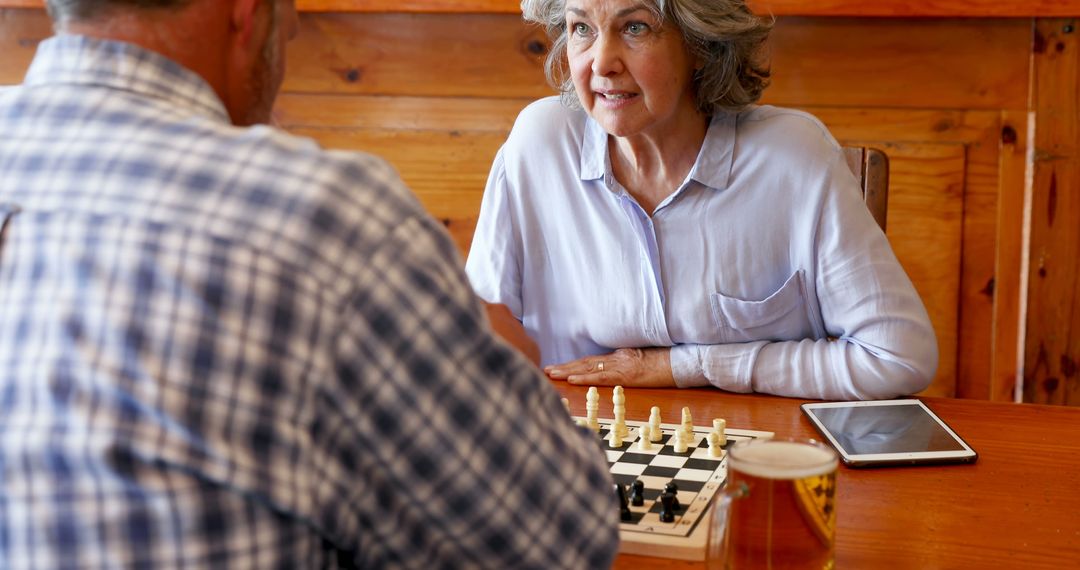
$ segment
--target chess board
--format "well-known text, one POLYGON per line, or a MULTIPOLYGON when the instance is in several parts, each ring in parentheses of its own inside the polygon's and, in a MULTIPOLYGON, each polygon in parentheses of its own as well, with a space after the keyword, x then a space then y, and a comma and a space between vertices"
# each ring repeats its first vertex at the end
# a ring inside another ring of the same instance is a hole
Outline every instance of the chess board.
POLYGON ((613 420, 600 418, 600 431, 611 472, 616 482, 627 487, 636 479, 641 479, 645 485, 643 506, 630 506, 632 520, 620 523, 621 552, 667 558, 700 561, 705 559, 709 521, 706 515, 714 497, 724 485, 726 478, 726 449, 740 440, 773 437, 772 432, 726 429, 727 441, 721 458, 710 457, 706 438, 712 427, 694 426, 694 436, 685 453, 676 453, 672 444, 674 430, 681 426, 662 423, 663 436, 647 451, 636 450, 637 428, 647 422, 625 420, 630 432, 619 448, 610 448, 607 438, 613 420), (661 506, 659 497, 665 485, 673 481, 678 487, 677 497, 681 507, 675 514, 675 522, 663 523, 659 517, 661 506))

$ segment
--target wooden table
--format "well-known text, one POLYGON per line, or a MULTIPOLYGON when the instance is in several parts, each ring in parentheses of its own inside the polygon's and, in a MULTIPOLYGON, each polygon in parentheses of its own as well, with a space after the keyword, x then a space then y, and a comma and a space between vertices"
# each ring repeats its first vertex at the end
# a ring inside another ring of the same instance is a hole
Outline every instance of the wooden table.
MULTIPOLYGON (((863 469, 840 467, 836 551, 837 568, 1054 568, 1080 568, 1080 409, 1074 408, 939 398, 922 399, 979 453, 977 464, 863 469)), ((662 390, 626 389, 627 419, 647 420, 650 407, 657 404, 666 422, 679 417, 682 406, 689 406, 697 424, 706 424, 714 417, 726 418, 728 427, 776 432, 777 437, 820 437, 798 407, 804 401, 757 395, 731 394, 712 389, 662 390)), ((686 569, 702 568, 704 564, 621 554, 614 568, 686 569)), ((573 414, 585 414, 585 388, 557 382, 553 385, 570 401, 573 414)), ((601 389, 601 417, 612 417, 609 389, 601 389)))

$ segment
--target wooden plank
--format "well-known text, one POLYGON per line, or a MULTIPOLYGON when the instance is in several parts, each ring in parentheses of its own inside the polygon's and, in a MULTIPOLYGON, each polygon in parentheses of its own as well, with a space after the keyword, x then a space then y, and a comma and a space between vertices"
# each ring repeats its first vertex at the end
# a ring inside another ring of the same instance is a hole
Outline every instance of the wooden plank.
POLYGON ((777 21, 770 43, 773 83, 765 93, 764 101, 787 106, 827 106, 976 109, 988 110, 1026 108, 1029 65, 1030 23, 1022 20, 954 20, 781 18, 777 21))
POLYGON ((391 96, 363 96, 284 93, 278 98, 273 115, 278 125, 285 127, 365 128, 370 129, 405 130, 475 131, 508 134, 518 113, 533 99, 466 98, 391 96))
POLYGON ((1034 141, 1035 153, 1033 174, 1029 287, 1027 305, 1027 337, 1025 351, 1024 401, 1080 405, 1080 387, 1077 376, 1077 362, 1080 358, 1080 277, 1077 260, 1080 255, 1080 159, 1078 148, 1080 113, 1080 40, 1074 19, 1041 19, 1036 22, 1034 102, 1033 106, 1038 118, 1034 141))
POLYGON ((1035 119, 1032 113, 1017 111, 1003 113, 1001 136, 998 210, 995 241, 996 246, 993 312, 992 367, 986 392, 993 401, 1018 401, 1020 395, 1017 390, 1022 384, 1025 334, 1023 315, 1026 304, 1026 263, 1024 231, 1026 226, 1026 204, 1030 203, 1030 187, 1027 182, 1029 129, 1034 126, 1035 119))
POLYGON ((0 61, 0 85, 20 84, 36 50, 37 44, 43 39, 52 35, 51 23, 43 10, 0 9, 0 61))
MULTIPOLYGON (((805 16, 942 17, 1051 17, 1080 15, 1080 5, 1074 0, 881 0, 873 2, 862 0, 750 0, 750 7, 758 13, 780 16, 797 15, 805 16)), ((309 12, 416 12, 457 13, 464 12, 520 14, 518 0, 297 0, 298 10, 309 12)), ((0 0, 0 7, 23 7, 40 8, 45 4, 42 0, 0 0)))
MULTIPOLYGON (((787 18, 778 21, 771 48, 775 79, 763 101, 788 106, 830 106, 956 109, 1009 109, 1026 107, 1030 33, 1027 22, 1015 20, 894 20, 787 18)), ((541 31, 509 15, 309 14, 302 16, 299 38, 289 46, 285 92, 306 93, 535 99, 553 92, 543 78, 542 59, 549 42, 541 31)), ((28 65, 37 41, 50 35, 49 23, 42 11, 9 9, 0 19, 0 46, 6 55, 0 59, 0 83, 18 83, 28 65)))

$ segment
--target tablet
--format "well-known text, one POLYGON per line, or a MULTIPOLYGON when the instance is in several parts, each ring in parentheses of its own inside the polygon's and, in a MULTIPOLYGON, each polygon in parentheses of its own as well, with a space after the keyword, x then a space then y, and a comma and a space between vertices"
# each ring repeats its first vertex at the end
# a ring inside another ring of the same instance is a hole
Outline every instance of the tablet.
POLYGON ((800 406, 818 430, 837 450, 843 462, 853 467, 942 463, 971 463, 977 459, 977 453, 927 407, 919 399, 816 403, 807 403, 800 406))

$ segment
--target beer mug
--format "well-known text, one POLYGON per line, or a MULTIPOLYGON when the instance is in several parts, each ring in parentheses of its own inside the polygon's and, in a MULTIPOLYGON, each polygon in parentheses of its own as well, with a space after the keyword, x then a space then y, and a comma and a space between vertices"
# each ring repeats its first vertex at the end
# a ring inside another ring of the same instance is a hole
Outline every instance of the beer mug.
POLYGON ((814 440, 760 439, 737 444, 728 453, 726 486, 713 505, 707 559, 709 569, 737 570, 762 568, 827 570, 833 568, 834 550, 837 455, 832 449, 814 440))

